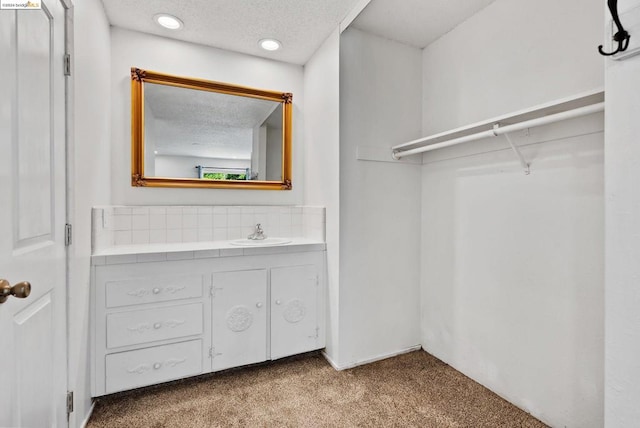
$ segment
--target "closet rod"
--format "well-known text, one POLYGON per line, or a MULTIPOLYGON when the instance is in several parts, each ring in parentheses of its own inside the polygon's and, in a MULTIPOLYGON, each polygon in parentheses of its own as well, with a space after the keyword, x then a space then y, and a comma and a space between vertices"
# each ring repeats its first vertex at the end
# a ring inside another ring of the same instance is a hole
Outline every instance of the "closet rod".
POLYGON ((605 107, 605 102, 590 105, 554 114, 501 127, 496 124, 493 129, 488 130, 438 143, 427 145, 413 149, 403 151, 399 150, 393 150, 393 158, 397 160, 403 157, 439 149, 481 139, 500 135, 518 131, 538 126, 544 125, 599 112, 604 111, 605 107))

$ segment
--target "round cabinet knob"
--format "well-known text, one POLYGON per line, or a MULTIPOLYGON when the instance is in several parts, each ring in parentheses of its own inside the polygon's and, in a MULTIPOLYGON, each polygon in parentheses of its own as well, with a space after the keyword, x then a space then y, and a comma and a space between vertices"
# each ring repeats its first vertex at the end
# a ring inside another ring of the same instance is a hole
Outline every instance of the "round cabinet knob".
POLYGON ((153 325, 154 329, 160 329, 161 327, 161 323, 156 323, 153 325))
POLYGON ((159 289, 161 288, 153 288, 153 291, 152 289, 153 294, 159 294, 161 290, 159 289))
POLYGON ((256 302, 256 306, 257 308, 261 308, 263 307, 263 303, 262 302, 258 302, 257 304, 256 302))
POLYGON ((161 364, 159 363, 155 363, 153 366, 154 369, 157 370, 161 368, 161 364))
POLYGON ((276 305, 281 305, 282 301, 281 303, 281 300, 277 300, 275 301, 276 305))

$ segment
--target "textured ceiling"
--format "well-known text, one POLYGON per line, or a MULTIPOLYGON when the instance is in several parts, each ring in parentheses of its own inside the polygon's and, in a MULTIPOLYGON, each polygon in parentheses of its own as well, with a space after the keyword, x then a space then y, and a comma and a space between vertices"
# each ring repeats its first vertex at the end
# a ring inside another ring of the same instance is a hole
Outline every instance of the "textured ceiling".
POLYGON ((419 48, 423 48, 434 41, 495 0, 372 0, 351 25, 355 28, 393 40, 419 48))
POLYGON ((128 29, 216 47, 297 64, 304 64, 360 0, 193 0, 187 1, 165 0, 103 0, 108 19, 112 25, 128 29), (155 23, 153 16, 159 13, 168 13, 176 16, 184 22, 184 28, 174 31, 164 29, 155 23), (267 52, 258 47, 258 41, 264 38, 275 38, 282 42, 283 48, 275 52, 267 52))
POLYGON ((253 128, 275 120, 276 128, 281 128, 282 114, 281 103, 245 97, 146 83, 145 88, 145 123, 147 139, 153 138, 155 150, 162 155, 174 155, 236 159, 248 159, 251 155, 253 135, 253 128))

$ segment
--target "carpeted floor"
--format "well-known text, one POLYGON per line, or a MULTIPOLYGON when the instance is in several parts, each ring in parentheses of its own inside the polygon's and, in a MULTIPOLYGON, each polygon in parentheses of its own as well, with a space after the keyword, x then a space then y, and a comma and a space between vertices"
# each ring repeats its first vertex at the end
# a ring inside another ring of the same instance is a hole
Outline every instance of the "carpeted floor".
POLYGON ((259 366, 250 367, 167 384, 157 387, 109 396, 99 400, 89 423, 88 428, 143 427, 147 428, 262 427, 490 427, 546 427, 543 423, 517 408, 424 351, 418 351, 341 372, 335 371, 320 354, 309 354, 259 366))

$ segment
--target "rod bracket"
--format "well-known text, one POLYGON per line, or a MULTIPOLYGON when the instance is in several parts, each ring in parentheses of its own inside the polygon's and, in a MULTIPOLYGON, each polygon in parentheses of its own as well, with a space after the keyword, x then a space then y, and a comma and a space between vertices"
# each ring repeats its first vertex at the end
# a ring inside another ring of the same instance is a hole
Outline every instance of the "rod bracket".
MULTIPOLYGON (((530 163, 527 162, 519 149, 513 142, 507 133, 504 133, 505 138, 516 155, 517 156, 525 175, 530 175, 531 171, 530 170, 530 163)), ((499 127, 499 123, 495 123, 493 127, 493 132, 495 136, 499 135, 498 131, 499 127)))

